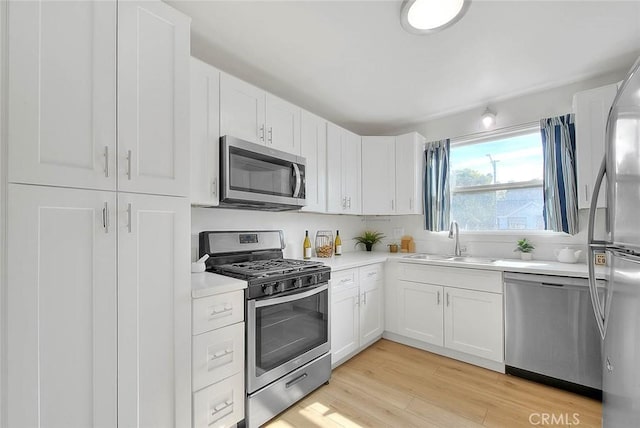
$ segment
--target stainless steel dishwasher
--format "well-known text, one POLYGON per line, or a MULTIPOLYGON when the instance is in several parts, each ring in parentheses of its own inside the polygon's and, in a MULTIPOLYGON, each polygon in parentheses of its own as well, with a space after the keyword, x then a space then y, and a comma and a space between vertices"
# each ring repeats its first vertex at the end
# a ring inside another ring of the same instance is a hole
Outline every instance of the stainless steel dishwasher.
MULTIPOLYGON (((506 272, 504 276, 506 298, 505 302, 506 316, 505 322, 506 338, 505 360, 507 373, 547 384, 597 398, 601 398, 602 373, 601 343, 589 298, 588 279, 532 274, 512 273, 506 272)), ((604 289, 602 280, 599 285, 604 289)))

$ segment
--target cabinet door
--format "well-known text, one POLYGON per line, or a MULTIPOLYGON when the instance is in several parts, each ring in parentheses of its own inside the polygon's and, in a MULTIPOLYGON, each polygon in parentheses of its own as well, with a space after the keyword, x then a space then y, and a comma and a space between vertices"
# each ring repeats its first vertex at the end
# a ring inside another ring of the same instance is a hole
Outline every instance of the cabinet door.
POLYGON ((126 1, 118 3, 118 169, 119 173, 118 188, 123 191, 168 195, 189 196, 189 95, 190 53, 190 19, 161 1, 126 1))
POLYGON ((346 200, 346 208, 344 212, 351 214, 360 214, 361 212, 361 137, 351 132, 344 130, 342 142, 342 192, 346 200))
POLYGON ((122 193, 118 197, 118 425, 126 427, 178 427, 191 425, 190 396, 191 390, 191 321, 190 312, 191 302, 189 272, 189 204, 187 199, 122 193))
POLYGON ((395 137, 362 137, 362 211, 364 215, 394 214, 396 209, 395 192, 395 176, 396 172, 395 153, 395 137))
POLYGON ((6 415, 8 427, 48 426, 53 427, 108 427, 117 425, 116 386, 117 377, 116 270, 116 237, 115 222, 110 220, 115 214, 115 193, 105 192, 11 184, 8 189, 8 236, 7 341, 6 415))
POLYGON ((219 205, 219 139, 220 135, 219 120, 219 88, 220 72, 213 67, 195 58, 191 58, 191 93, 190 104, 191 134, 190 143, 191 162, 190 167, 191 172, 190 199, 192 205, 215 206, 219 205))
POLYGON ((40 0, 24 2, 16 1, 8 2, 8 157, 8 180, 14 182, 111 190, 115 190, 116 108, 116 1, 53 2, 40 0))
POLYGON ((342 186, 342 142, 344 130, 336 125, 329 123, 327 125, 327 213, 344 213, 346 206, 342 186))
POLYGON ((395 183, 396 207, 396 214, 423 214, 423 188, 424 154, 424 138, 416 133, 410 133, 396 137, 395 151, 396 179, 395 183))
POLYGON ((301 154, 300 139, 301 108, 268 93, 266 93, 266 121, 267 145, 273 148, 297 155, 301 154))
POLYGON ((335 364, 357 350, 359 346, 359 290, 357 285, 339 291, 333 292, 332 296, 331 315, 331 341, 332 365, 335 364))
POLYGON ((445 347, 499 362, 504 361, 503 338, 503 312, 502 295, 500 294, 444 287, 446 304, 445 312, 445 347))
POLYGON ((384 330, 383 299, 382 300, 383 286, 383 273, 382 264, 364 267, 360 269, 360 347, 362 348, 370 344, 379 338, 382 334, 384 330))
POLYGON ((443 287, 427 284, 404 281, 398 281, 399 293, 399 329, 401 335, 439 346, 443 346, 443 287))
MULTIPOLYGON (((576 152, 578 207, 589 209, 596 176, 605 153, 605 132, 608 115, 617 91, 617 87, 614 83, 606 86, 578 93, 574 97, 574 106, 576 126, 576 152)), ((603 188, 599 196, 597 207, 606 207, 606 183, 603 183, 603 188)))
POLYGON ((225 73, 221 73, 220 90, 220 132, 222 136, 227 135, 260 144, 266 144, 265 113, 265 94, 263 90, 225 73))
POLYGON ((307 204, 302 211, 319 212, 324 213, 327 209, 327 199, 326 195, 327 185, 327 121, 306 111, 302 111, 301 120, 301 154, 306 160, 306 200, 307 204))

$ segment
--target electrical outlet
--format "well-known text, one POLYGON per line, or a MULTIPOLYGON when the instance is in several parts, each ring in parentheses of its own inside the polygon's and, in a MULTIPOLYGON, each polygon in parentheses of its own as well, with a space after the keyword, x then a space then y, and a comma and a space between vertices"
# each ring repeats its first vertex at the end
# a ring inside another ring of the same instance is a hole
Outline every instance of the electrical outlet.
POLYGON ((606 254, 602 253, 598 253, 594 255, 595 259, 594 264, 595 262, 595 265, 607 265, 606 254))

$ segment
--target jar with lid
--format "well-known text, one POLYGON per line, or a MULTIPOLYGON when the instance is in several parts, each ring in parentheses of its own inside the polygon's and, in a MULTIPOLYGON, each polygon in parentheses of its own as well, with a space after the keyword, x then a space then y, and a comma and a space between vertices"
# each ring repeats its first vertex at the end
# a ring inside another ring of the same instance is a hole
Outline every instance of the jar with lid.
POLYGON ((320 230, 316 232, 315 242, 316 256, 320 258, 329 258, 333 256, 334 249, 334 245, 333 236, 332 232, 327 230, 320 230))

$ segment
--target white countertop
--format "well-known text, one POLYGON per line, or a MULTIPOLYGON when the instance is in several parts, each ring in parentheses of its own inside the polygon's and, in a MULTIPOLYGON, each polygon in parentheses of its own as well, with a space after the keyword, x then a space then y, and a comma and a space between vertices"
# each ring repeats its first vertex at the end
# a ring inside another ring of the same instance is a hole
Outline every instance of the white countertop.
POLYGON ((192 298, 199 298, 224 293, 246 289, 247 287, 247 282, 245 281, 209 272, 204 272, 200 273, 191 273, 192 298))
MULTIPOLYGON (((372 252, 351 252, 329 258, 313 258, 313 260, 321 262, 331 267, 333 271, 337 271, 377 263, 382 263, 390 260, 421 264, 467 268, 512 272, 529 273, 588 278, 588 268, 586 264, 582 263, 569 264, 552 261, 525 261, 518 259, 500 259, 492 263, 473 263, 437 260, 406 259, 402 257, 412 254, 402 253, 372 252)), ((606 268, 602 267, 596 267, 596 275, 600 278, 605 278, 606 268)))

